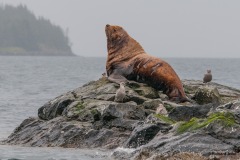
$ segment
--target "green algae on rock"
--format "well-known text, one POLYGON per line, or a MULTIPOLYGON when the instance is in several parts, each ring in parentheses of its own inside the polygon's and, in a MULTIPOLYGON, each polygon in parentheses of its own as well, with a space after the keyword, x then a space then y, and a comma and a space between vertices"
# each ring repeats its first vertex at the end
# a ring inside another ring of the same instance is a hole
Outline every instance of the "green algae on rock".
POLYGON ((235 121, 234 116, 232 113, 226 112, 215 112, 217 113, 212 113, 210 116, 205 119, 192 118, 190 121, 186 122, 180 122, 180 123, 177 129, 177 133, 180 134, 181 134, 188 131, 194 131, 202 128, 209 125, 210 124, 216 121, 221 124, 224 126, 222 127, 231 127, 235 125, 237 125, 235 121))
POLYGON ((155 114, 154 116, 159 119, 167 123, 171 124, 175 124, 177 122, 168 117, 164 115, 159 114, 155 114))

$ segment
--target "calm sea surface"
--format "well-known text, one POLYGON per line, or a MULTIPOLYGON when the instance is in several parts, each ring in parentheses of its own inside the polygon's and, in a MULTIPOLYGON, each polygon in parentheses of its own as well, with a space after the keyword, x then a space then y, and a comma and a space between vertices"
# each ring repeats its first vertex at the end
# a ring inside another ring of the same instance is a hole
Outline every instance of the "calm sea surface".
MULTIPOLYGON (((105 65, 106 59, 104 58, 63 57, 14 57, 0 56, 0 136, 0 140, 4 139, 25 119, 31 116, 37 116, 37 111, 43 104, 61 94, 81 86, 89 81, 98 79, 105 70, 105 65)), ((207 69, 212 69, 213 81, 226 85, 240 89, 240 59, 183 59, 165 58, 166 61, 171 64, 182 80, 183 79, 189 79, 202 80, 203 76, 207 69)), ((96 150, 69 149, 57 148, 42 148, 32 147, 10 146, 0 146, 0 160, 11 159, 25 159, 44 160, 42 159, 53 160, 79 159, 85 160, 98 159, 106 159, 110 153, 106 151, 96 150)))

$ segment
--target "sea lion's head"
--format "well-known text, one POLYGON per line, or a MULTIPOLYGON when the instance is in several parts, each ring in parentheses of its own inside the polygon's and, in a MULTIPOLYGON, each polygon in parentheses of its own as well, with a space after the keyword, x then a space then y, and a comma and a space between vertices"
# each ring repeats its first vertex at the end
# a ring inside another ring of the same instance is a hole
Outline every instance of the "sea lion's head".
POLYGON ((109 47, 119 46, 120 45, 127 41, 129 36, 128 34, 122 27, 118 26, 111 25, 107 24, 105 28, 106 36, 107 36, 108 46, 109 47))

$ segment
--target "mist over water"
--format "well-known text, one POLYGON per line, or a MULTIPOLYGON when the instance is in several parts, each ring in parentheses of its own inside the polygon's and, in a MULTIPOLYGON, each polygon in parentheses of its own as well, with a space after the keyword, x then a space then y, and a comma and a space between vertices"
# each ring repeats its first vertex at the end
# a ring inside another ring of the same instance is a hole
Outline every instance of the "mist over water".
MULTIPOLYGON (((95 58, 73 57, 13 57, 2 56, 0 59, 0 113, 0 140, 4 139, 25 119, 29 117, 36 117, 38 109, 46 102, 70 90, 77 88, 90 81, 99 79, 105 70, 106 58, 95 58)), ((211 69, 213 76, 213 82, 215 82, 240 89, 240 76, 238 68, 240 68, 240 59, 211 59, 173 58, 162 58, 166 61, 173 67, 181 79, 189 79, 202 80, 203 76, 207 69, 211 69)), ((93 159, 107 159, 107 155, 111 154, 105 151, 93 150, 72 149, 54 148, 29 148, 17 146, 0 146, 0 159, 8 159, 12 158, 27 159, 70 159, 84 159, 88 160, 93 159)))
POLYGON ((203 76, 206 72, 207 74, 207 69, 211 69, 213 77, 213 78, 212 82, 216 82, 225 85, 239 89, 240 89, 240 72, 238 68, 240 67, 240 58, 230 59, 224 59, 218 58, 220 59, 208 58, 171 58, 169 59, 165 58, 166 61, 170 63, 181 79, 186 79, 203 80, 203 76))

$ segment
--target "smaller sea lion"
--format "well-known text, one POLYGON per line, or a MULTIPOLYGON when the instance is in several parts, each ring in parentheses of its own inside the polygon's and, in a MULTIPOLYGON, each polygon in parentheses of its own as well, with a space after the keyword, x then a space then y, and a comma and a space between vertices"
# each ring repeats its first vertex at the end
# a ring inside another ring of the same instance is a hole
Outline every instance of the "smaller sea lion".
POLYGON ((207 72, 208 73, 204 74, 203 83, 206 83, 211 81, 212 79, 212 77, 211 70, 207 70, 207 72))
POLYGON ((125 83, 124 82, 120 82, 120 86, 118 90, 116 92, 115 96, 115 100, 113 101, 118 102, 123 102, 125 95, 126 97, 125 86, 124 87, 125 83))

